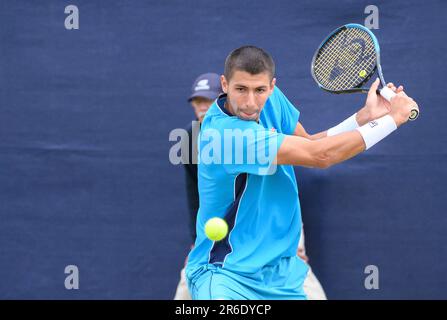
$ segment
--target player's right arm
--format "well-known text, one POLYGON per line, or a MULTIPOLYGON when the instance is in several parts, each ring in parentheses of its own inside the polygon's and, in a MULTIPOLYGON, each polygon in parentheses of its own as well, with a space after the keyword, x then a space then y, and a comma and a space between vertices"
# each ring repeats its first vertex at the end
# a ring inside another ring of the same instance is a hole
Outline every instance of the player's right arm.
POLYGON ((351 131, 339 135, 324 138, 317 140, 311 140, 302 137, 287 135, 284 139, 277 154, 276 164, 286 164, 309 167, 326 168, 332 165, 346 160, 365 150, 365 144, 362 137, 358 131, 351 131))
MULTIPOLYGON (((286 135, 278 151, 276 161, 277 164, 287 164, 301 166, 323 168, 327 168, 333 165, 344 161, 353 157, 366 149, 365 137, 358 130, 355 130, 332 136, 325 137, 317 140, 311 140, 303 137, 286 135)), ((415 102, 402 91, 392 99, 392 109, 389 114, 394 121, 397 127, 408 121, 411 110, 415 102)))

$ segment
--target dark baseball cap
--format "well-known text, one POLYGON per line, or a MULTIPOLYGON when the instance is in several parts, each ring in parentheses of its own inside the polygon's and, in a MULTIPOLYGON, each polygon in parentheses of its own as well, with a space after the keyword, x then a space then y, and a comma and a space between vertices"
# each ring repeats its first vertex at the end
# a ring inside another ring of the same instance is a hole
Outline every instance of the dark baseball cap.
POLYGON ((222 92, 220 80, 220 76, 215 73, 206 73, 199 76, 194 82, 192 89, 192 93, 188 99, 189 103, 194 97, 203 97, 212 100, 216 99, 222 92))

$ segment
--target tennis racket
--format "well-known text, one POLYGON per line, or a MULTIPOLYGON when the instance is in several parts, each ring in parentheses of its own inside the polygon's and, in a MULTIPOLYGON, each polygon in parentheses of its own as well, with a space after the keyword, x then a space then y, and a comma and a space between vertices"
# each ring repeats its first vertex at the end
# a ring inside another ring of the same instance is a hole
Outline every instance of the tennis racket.
MULTIPOLYGON (((376 71, 377 71, 381 84, 381 88, 376 92, 389 101, 396 95, 391 89, 387 87, 384 79, 380 62, 380 48, 377 39, 371 31, 362 25, 356 24, 346 24, 331 32, 327 38, 323 41, 317 50, 312 60, 311 71, 313 77, 321 89, 333 93, 349 93, 360 92, 364 93, 368 92, 369 88, 363 87, 369 80, 376 71)), ((416 104, 412 109, 409 120, 415 120, 419 114, 419 110, 416 104)))

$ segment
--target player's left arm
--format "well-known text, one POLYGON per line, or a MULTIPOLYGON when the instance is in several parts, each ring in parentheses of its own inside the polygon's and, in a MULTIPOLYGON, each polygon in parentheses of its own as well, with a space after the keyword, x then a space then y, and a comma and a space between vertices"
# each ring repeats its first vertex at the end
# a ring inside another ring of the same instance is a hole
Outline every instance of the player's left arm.
MULTIPOLYGON (((373 84, 370 89, 364 106, 355 114, 355 120, 358 126, 361 126, 372 120, 379 118, 389 113, 391 109, 389 102, 379 95, 375 94, 379 84, 378 78, 373 84)), ((292 135, 303 137, 310 140, 316 140, 324 138, 328 136, 328 130, 323 131, 315 134, 309 134, 300 122, 298 122, 292 135)), ((386 85, 396 93, 403 91, 403 86, 395 87, 393 83, 389 83, 386 85)))

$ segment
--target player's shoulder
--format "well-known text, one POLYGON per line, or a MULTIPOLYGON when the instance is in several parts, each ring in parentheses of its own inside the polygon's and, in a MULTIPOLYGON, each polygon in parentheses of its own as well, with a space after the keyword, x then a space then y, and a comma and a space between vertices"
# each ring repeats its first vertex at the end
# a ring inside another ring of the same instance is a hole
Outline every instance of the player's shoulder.
POLYGON ((270 97, 270 102, 274 109, 278 111, 279 110, 283 110, 283 109, 288 111, 293 108, 294 109, 298 110, 295 105, 291 102, 279 87, 275 86, 274 90, 271 96, 270 97))
POLYGON ((284 95, 280 88, 276 85, 275 86, 273 92, 273 94, 278 95, 284 95))
POLYGON ((282 91, 279 87, 275 85, 274 89, 270 97, 273 103, 279 103, 283 100, 287 98, 286 97, 282 91))

